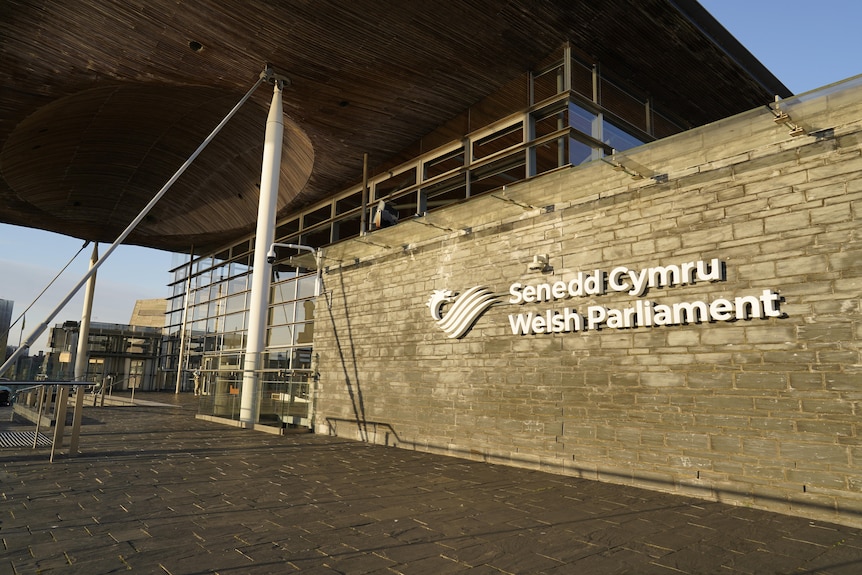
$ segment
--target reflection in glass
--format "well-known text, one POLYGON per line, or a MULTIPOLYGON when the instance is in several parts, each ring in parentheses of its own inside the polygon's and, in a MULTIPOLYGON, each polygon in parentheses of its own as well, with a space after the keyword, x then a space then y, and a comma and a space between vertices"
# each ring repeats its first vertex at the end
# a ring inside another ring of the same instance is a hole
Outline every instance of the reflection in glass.
POLYGON ((602 126, 603 130, 603 141, 608 144, 617 151, 627 150, 641 145, 644 143, 608 121, 604 121, 602 126))
POLYGON ((267 346, 273 347, 295 345, 295 332, 293 324, 286 325, 274 326, 268 330, 267 346))
POLYGON ((232 314, 225 316, 222 330, 228 332, 241 330, 246 328, 246 312, 240 312, 238 313, 232 314))
POLYGON ((271 303, 275 304, 293 300, 295 299, 296 280, 290 279, 292 280, 283 281, 276 284, 272 287, 272 291, 270 299, 271 303))
POLYGON ((309 275, 299 279, 298 283, 296 299, 302 299, 316 296, 315 295, 316 279, 316 275, 309 275))
POLYGON ((314 315, 315 303, 313 299, 307 299, 309 300, 297 301, 295 321, 299 322, 304 321, 310 321, 314 319, 314 315))
POLYGON ((278 305, 274 305, 269 309, 268 325, 286 323, 292 323, 294 320, 294 309, 295 305, 294 302, 287 303, 278 305))
POLYGON ((597 137, 597 130, 598 126, 597 121, 597 115, 575 104, 570 102, 568 107, 569 115, 569 125, 580 132, 593 137, 597 137))
POLYGON ((573 138, 569 138, 569 161, 571 165, 579 165, 590 161, 593 159, 594 149, 591 147, 573 138))

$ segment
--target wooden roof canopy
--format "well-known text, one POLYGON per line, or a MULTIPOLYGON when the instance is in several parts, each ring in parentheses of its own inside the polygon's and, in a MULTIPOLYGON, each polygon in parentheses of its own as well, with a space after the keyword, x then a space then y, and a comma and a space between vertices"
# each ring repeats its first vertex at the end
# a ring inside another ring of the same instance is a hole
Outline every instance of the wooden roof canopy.
MULTIPOLYGON (((254 83, 268 61, 293 84, 284 92, 285 140, 278 204, 280 217, 361 181, 363 154, 368 153, 370 166, 385 164, 427 134, 534 67, 566 42, 674 109, 691 122, 701 124, 761 105, 788 90, 693 0, 440 0, 432 2, 381 2, 377 0, 222 0, 126 2, 122 0, 21 0, 0 5, 0 221, 102 242, 113 241, 254 83)), ((216 247, 254 230, 265 120, 273 89, 263 84, 125 242, 175 252, 216 247)))

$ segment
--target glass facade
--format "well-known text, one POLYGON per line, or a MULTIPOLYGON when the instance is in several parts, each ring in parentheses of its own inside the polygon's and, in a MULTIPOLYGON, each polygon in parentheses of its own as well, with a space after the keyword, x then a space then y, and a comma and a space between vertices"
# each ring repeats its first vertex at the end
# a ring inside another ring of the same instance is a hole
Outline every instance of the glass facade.
MULTIPOLYGON (((274 242, 300 244, 316 248, 371 232, 370 228, 362 229, 362 221, 371 222, 376 204, 382 200, 396 208, 401 217, 423 214, 563 167, 576 166, 683 130, 682 124, 656 112, 655 103, 601 74, 598 65, 578 59, 567 45, 545 67, 530 74, 526 98, 514 113, 369 178, 365 206, 362 183, 277 223, 274 242)), ((253 237, 248 237, 215 253, 190 259, 175 269, 162 349, 163 369, 175 373, 183 389, 191 389, 191 374, 198 370, 204 376, 202 413, 236 418, 246 340, 253 237)), ((312 367, 316 272, 285 256, 274 264, 269 301, 265 356, 262 360, 264 388, 261 418, 283 409, 286 397, 292 414, 297 413, 312 367)), ((286 422, 284 416, 272 420, 286 422)))

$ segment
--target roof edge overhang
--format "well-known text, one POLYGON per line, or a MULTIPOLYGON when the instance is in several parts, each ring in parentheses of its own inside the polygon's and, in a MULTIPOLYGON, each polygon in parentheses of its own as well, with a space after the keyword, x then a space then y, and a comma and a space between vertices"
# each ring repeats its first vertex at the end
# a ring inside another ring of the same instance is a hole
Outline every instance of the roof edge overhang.
POLYGON ((783 98, 793 95, 792 91, 788 88, 762 63, 746 48, 696 0, 667 0, 673 6, 729 57, 766 90, 783 98))

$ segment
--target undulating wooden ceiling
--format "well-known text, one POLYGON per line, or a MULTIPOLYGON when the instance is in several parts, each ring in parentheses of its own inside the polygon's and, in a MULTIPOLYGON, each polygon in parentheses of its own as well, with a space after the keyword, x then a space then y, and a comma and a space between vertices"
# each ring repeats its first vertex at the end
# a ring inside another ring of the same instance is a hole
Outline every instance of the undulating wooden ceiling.
MULTIPOLYGON (((525 73, 566 42, 697 125, 770 102, 773 94, 787 95, 787 90, 693 0, 443 0, 426 2, 369 0, 75 0, 6 0, 0 3, 0 221, 97 241, 112 242, 254 83, 267 62, 292 81, 284 93, 285 137, 278 206, 281 217, 361 180, 363 153, 371 166, 385 164, 430 132, 525 73)), ((272 91, 263 84, 125 242, 174 251, 215 247, 254 230, 265 119, 272 91)))

